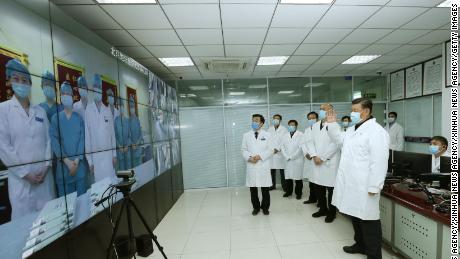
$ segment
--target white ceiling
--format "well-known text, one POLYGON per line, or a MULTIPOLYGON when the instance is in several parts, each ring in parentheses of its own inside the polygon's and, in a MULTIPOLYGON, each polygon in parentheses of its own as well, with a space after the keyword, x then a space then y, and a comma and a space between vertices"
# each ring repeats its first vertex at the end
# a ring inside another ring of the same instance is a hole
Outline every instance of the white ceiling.
POLYGON ((248 70, 240 73, 232 73, 229 77, 292 76, 319 75, 375 75, 377 71, 387 73, 442 54, 442 50, 439 44, 449 39, 449 8, 435 8, 442 0, 336 0, 330 5, 297 5, 281 4, 276 0, 159 0, 159 4, 111 5, 101 5, 92 0, 51 0, 69 15, 127 54, 134 58, 164 79, 172 79, 182 77, 186 79, 221 78, 228 75, 206 71, 204 63, 214 58, 233 58, 238 57, 249 62, 248 70), (163 57, 191 57, 195 63, 196 67, 167 68, 157 59, 163 57), (259 56, 286 55, 290 57, 284 66, 255 66, 259 56), (383 56, 367 64, 361 65, 341 65, 343 61, 356 54, 377 54, 383 56))

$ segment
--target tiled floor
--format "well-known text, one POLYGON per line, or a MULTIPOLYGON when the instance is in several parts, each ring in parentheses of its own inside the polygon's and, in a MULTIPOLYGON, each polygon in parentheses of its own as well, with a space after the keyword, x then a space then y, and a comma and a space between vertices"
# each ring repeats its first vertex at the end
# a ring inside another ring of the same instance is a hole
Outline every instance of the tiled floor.
MULTIPOLYGON (((226 188, 224 189, 198 190, 186 191, 154 231, 170 259, 238 259, 253 258, 276 259, 302 259, 313 258, 327 259, 366 258, 362 255, 347 255, 342 250, 342 246, 352 244, 353 231, 351 224, 348 219, 340 215, 331 225, 324 222, 324 217, 315 220, 310 215, 318 210, 314 205, 303 205, 301 201, 291 198, 283 198, 281 190, 271 191, 271 200, 270 215, 266 216, 261 213, 255 217, 251 215, 252 208, 248 188, 226 188)), ((399 258, 384 249, 383 254, 383 259, 399 258)), ((156 251, 150 258, 162 258, 161 254, 156 251)))

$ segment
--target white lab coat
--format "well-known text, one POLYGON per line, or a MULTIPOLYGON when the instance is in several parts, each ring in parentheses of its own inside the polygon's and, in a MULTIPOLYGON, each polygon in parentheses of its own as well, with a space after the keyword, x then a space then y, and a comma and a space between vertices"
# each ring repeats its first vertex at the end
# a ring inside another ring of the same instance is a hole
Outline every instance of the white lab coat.
POLYGON ((327 124, 329 128, 328 132, 330 137, 337 143, 341 145, 341 156, 334 193, 332 200, 332 204, 336 206, 340 212, 365 220, 378 220, 380 217, 379 202, 380 198, 380 192, 383 187, 387 172, 389 152, 389 134, 377 123, 375 117, 365 122, 355 131, 355 127, 348 128, 346 132, 340 132, 340 126, 336 123, 327 124), (377 194, 372 196, 368 194, 369 192, 377 194))
POLYGON ((302 149, 305 140, 303 132, 296 131, 292 137, 289 132, 284 134, 281 138, 281 150, 284 157, 286 161, 285 179, 300 180, 303 178, 304 160, 302 149))
MULTIPOLYGON (((289 132, 287 130, 284 126, 280 125, 279 126, 276 130, 274 126, 271 126, 268 130, 272 137, 273 145, 274 145, 276 149, 281 150, 281 142, 282 136, 289 132)), ((278 154, 273 154, 271 161, 271 169, 285 169, 285 160, 281 152, 276 153, 278 154)))
POLYGON ((32 105, 29 109, 28 115, 14 95, 10 100, 0 103, 0 158, 8 169, 8 185, 9 197, 12 208, 12 220, 31 213, 40 211, 46 203, 55 198, 53 176, 51 170, 48 171, 43 183, 36 185, 23 178, 30 173, 38 173, 46 168, 51 166, 51 151, 49 133, 48 135, 49 123, 45 111, 37 105, 32 105))
POLYGON ((73 104, 73 110, 80 115, 80 116, 84 121, 85 119, 85 112, 86 108, 83 105, 82 101, 81 100, 73 104))
MULTIPOLYGON (((440 157, 435 157, 435 155, 432 155, 432 172, 435 173, 440 173, 441 159, 440 157)), ((447 151, 440 156, 447 157, 451 157, 451 154, 447 151)), ((445 173, 447 172, 442 172, 445 173)))
POLYGON ((389 134, 390 140, 390 149, 394 151, 403 151, 404 149, 404 129, 401 125, 396 122, 394 122, 391 126, 387 124, 386 129, 389 134))
POLYGON ((251 130, 243 135, 241 151, 244 159, 246 163, 246 187, 268 187, 272 186, 272 182, 270 170, 270 164, 271 158, 274 152, 274 146, 272 142, 270 133, 267 132, 261 129, 257 139, 255 137, 255 132, 251 130), (258 154, 262 158, 255 164, 248 162, 249 158, 258 154))
POLYGON ((96 182, 101 180, 107 177, 111 178, 115 176, 115 173, 113 165, 113 158, 116 158, 116 143, 113 117, 109 108, 102 103, 99 112, 95 103, 89 103, 85 112, 85 148, 86 156, 89 166, 94 165, 94 177, 96 182))
POLYGON ((304 138, 304 142, 302 146, 303 155, 304 157, 304 161, 303 178, 309 179, 309 181, 311 181, 312 173, 312 169, 314 164, 313 160, 310 160, 305 157, 308 153, 309 156, 311 153, 308 148, 307 143, 311 137, 310 135, 311 133, 311 128, 313 127, 308 127, 305 129, 304 138))
POLYGON ((310 133, 306 144, 311 156, 316 156, 324 162, 320 165, 316 165, 313 161, 312 164, 312 170, 311 177, 310 181, 318 185, 330 187, 335 187, 336 178, 340 156, 340 147, 329 137, 328 132, 328 126, 324 122, 322 130, 320 129, 321 121, 317 121, 311 128, 311 135, 310 133))

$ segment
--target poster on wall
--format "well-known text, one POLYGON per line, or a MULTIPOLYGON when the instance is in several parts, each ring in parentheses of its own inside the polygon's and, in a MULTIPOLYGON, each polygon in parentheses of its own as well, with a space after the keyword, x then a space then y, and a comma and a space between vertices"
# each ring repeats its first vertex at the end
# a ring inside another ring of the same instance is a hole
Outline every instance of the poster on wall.
POLYGON ((423 90, 423 95, 427 95, 436 93, 441 92, 442 88, 442 57, 441 57, 428 61, 424 63, 423 90))
POLYGON ((172 155, 173 165, 175 165, 179 164, 181 159, 181 155, 180 144, 178 139, 173 139, 171 143, 172 147, 171 146, 172 151, 172 155))
POLYGON ((420 64, 419 65, 413 66, 406 69, 405 72, 406 80, 405 78, 406 85, 405 91, 406 90, 405 96, 406 98, 417 97, 422 95, 422 76, 423 66, 424 65, 420 64))
POLYGON ((55 76, 59 86, 64 82, 66 81, 69 82, 72 87, 73 91, 73 98, 74 102, 76 102, 80 100, 80 96, 79 94, 77 82, 78 78, 84 74, 84 68, 61 59, 55 58, 55 76))
POLYGON ((159 88, 158 83, 160 80, 155 76, 154 75, 150 75, 149 78, 149 104, 151 107, 158 108, 159 106, 159 88))
POLYGON ((167 85, 162 81, 160 81, 159 86, 159 108, 165 111, 167 110, 167 85))
MULTIPOLYGON (((137 93, 136 89, 132 88, 128 86, 126 86, 126 94, 128 102, 129 103, 133 98, 135 105, 135 112, 136 116, 139 116, 138 109, 138 104, 137 93)), ((128 114, 131 114, 131 110, 130 110, 131 105, 128 105, 128 110, 128 114)))
POLYGON ((110 88, 113 91, 115 103, 115 108, 117 105, 117 103, 116 103, 118 95, 116 81, 106 76, 102 75, 101 77, 102 81, 102 101, 104 104, 104 105, 108 106, 108 103, 107 92, 110 88))
POLYGON ((4 47, 0 47, 0 102, 2 102, 8 100, 13 96, 13 92, 11 86, 7 86, 6 83, 6 69, 5 67, 7 62, 12 59, 16 59, 20 61, 27 66, 28 64, 28 59, 27 55, 24 54, 14 50, 4 47))
POLYGON ((399 71, 391 74, 390 77, 390 83, 391 99, 392 101, 397 100, 403 99, 404 97, 404 79, 405 81, 404 74, 405 70, 401 70, 399 71))
POLYGON ((167 116, 167 112, 164 111, 160 109, 155 108, 151 108, 152 120, 152 132, 154 141, 160 141, 167 140, 168 138, 168 126, 166 120, 167 116))
POLYGON ((452 86, 451 83, 451 41, 447 41, 445 45, 446 45, 445 65, 445 69, 446 73, 445 78, 445 85, 446 87, 450 87, 452 86))

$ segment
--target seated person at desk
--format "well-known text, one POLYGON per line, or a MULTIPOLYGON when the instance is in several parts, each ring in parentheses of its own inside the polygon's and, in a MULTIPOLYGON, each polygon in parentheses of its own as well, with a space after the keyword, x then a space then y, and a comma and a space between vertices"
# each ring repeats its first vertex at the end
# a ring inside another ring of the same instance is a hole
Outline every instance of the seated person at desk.
POLYGON ((450 157, 450 153, 447 151, 448 147, 448 142, 446 138, 441 136, 433 136, 431 140, 429 150, 432 155, 432 172, 437 173, 441 172, 440 171, 440 163, 441 165, 440 158, 442 156, 446 156, 450 157))

